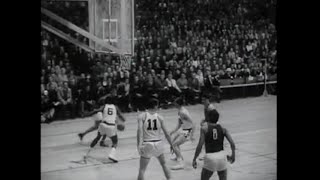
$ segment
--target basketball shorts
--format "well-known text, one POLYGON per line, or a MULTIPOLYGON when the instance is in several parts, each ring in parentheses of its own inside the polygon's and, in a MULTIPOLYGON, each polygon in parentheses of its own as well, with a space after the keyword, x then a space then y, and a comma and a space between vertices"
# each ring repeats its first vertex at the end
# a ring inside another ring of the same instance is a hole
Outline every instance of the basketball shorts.
POLYGON ((98 131, 101 135, 107 135, 109 137, 115 136, 117 131, 116 125, 109 125, 102 122, 102 123, 99 124, 98 131))
POLYGON ((180 135, 181 133, 186 139, 187 140, 191 139, 190 138, 191 133, 192 129, 191 128, 189 129, 183 129, 180 131, 180 135))
POLYGON ((226 170, 227 168, 227 160, 226 156, 225 151, 218 151, 220 152, 210 153, 206 153, 205 157, 204 158, 204 163, 203 168, 204 168, 213 172, 226 170))
POLYGON ((141 150, 140 148, 141 153, 140 151, 140 156, 147 158, 150 158, 154 156, 155 157, 157 157, 164 153, 164 146, 162 141, 160 140, 161 141, 151 142, 143 142, 142 145, 141 150))

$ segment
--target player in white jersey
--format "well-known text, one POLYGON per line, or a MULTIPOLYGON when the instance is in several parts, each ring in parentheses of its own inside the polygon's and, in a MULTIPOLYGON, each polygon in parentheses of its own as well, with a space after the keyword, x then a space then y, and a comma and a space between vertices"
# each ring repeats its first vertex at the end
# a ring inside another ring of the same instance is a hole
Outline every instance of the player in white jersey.
MULTIPOLYGON (((98 130, 99 126, 103 119, 103 114, 102 112, 105 105, 105 102, 110 103, 114 102, 113 101, 111 97, 108 96, 104 98, 105 99, 100 101, 103 103, 99 105, 102 105, 98 108, 100 109, 96 109, 86 114, 85 116, 92 116, 90 117, 94 122, 94 124, 86 130, 83 132, 78 134, 80 141, 82 141, 85 135, 96 130, 98 130)), ((107 143, 106 145, 105 140, 107 136, 108 135, 103 135, 103 136, 100 142, 100 146, 105 147, 107 147, 107 143)), ((116 105, 116 112, 119 112, 119 114, 122 114, 118 107, 116 105)))
POLYGON ((140 165, 139 169, 138 180, 144 180, 144 175, 147 167, 150 161, 151 156, 157 157, 161 165, 167 180, 170 180, 171 178, 170 170, 167 168, 165 159, 164 154, 164 149, 162 140, 161 135, 161 130, 162 130, 168 142, 172 147, 172 143, 169 135, 164 123, 163 117, 157 113, 157 107, 158 102, 151 99, 149 103, 149 107, 147 112, 141 113, 138 117, 137 143, 137 148, 140 155, 140 165))
POLYGON ((85 157, 86 158, 90 152, 101 138, 102 136, 106 136, 110 138, 112 142, 112 148, 108 158, 114 162, 118 162, 116 156, 116 150, 118 142, 117 129, 117 127, 122 126, 121 130, 125 129, 124 128, 124 122, 126 121, 124 117, 123 117, 121 113, 115 105, 107 102, 103 107, 98 110, 102 110, 102 120, 99 124, 98 128, 98 132, 96 138, 91 142, 90 147, 85 157), (116 119, 118 115, 119 119, 120 117, 120 121, 116 119))
POLYGON ((171 147, 176 156, 174 159, 178 161, 177 165, 172 167, 173 170, 183 169, 184 167, 183 157, 180 150, 180 146, 184 143, 189 140, 193 141, 194 139, 195 126, 190 115, 188 111, 185 107, 182 106, 183 102, 182 98, 177 98, 174 103, 176 107, 178 110, 178 114, 179 118, 177 126, 170 134, 171 136, 174 135, 173 140, 173 146, 171 147))

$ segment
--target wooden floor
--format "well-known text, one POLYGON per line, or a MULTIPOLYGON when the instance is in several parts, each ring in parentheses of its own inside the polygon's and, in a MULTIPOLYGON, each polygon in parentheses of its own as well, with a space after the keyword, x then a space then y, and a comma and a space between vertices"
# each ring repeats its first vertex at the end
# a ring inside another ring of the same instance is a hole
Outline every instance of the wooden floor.
MULTIPOLYGON (((127 119, 126 126, 126 130, 118 133, 119 137, 119 144, 117 150, 117 155, 120 162, 115 164, 111 163, 103 164, 102 161, 105 161, 110 148, 102 148, 97 145, 96 149, 92 152, 90 161, 86 164, 80 164, 71 162, 80 160, 86 152, 90 142, 96 134, 96 132, 87 135, 81 144, 76 134, 91 126, 93 122, 90 118, 57 122, 41 125, 41 180, 48 180, 133 180, 137 179, 137 175, 139 164, 139 158, 136 146, 137 113, 124 114, 127 119)), ((223 101, 219 104, 217 104, 217 108, 220 113, 220 124, 227 128, 233 137, 237 147, 236 154, 236 162, 229 165, 228 174, 228 180, 272 180, 277 179, 276 175, 277 171, 277 105, 277 96, 262 97, 228 100, 223 101)), ((199 134, 199 123, 203 116, 203 105, 197 105, 193 106, 186 106, 197 125, 196 138, 196 143, 188 142, 182 146, 182 153, 185 158, 186 166, 185 170, 171 171, 173 179, 196 180, 200 180, 200 175, 203 162, 198 160, 198 169, 192 169, 191 163, 198 140, 199 134)), ((160 166, 156 159, 152 159, 146 171, 146 180, 166 180, 160 166)), ((177 121, 177 109, 159 110, 164 117, 168 130, 175 128, 177 121)), ((169 145, 165 140, 166 148, 165 153, 169 167, 175 165, 175 162, 170 160, 169 145)), ((225 147, 226 151, 230 152, 230 145, 225 140, 225 147)), ((211 179, 218 180, 216 172, 211 179)))

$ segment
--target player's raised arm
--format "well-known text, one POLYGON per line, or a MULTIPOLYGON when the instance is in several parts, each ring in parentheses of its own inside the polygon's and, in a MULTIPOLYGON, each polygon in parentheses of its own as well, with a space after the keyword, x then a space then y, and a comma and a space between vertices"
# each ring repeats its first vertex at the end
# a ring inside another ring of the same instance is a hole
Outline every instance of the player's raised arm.
POLYGON ((230 156, 227 156, 229 161, 232 163, 235 161, 235 144, 230 134, 227 129, 223 128, 224 132, 224 134, 230 144, 232 152, 231 158, 230 156))
POLYGON ((172 141, 170 136, 167 130, 163 121, 163 117, 159 115, 158 118, 161 124, 161 127, 168 142, 169 142, 170 146, 172 146, 172 141))
POLYGON ((102 106, 97 109, 92 110, 92 111, 85 114, 84 113, 85 118, 87 116, 92 116, 92 115, 97 113, 103 111, 104 105, 102 106))
POLYGON ((124 123, 126 120, 122 114, 122 113, 118 107, 119 106, 115 106, 117 111, 117 115, 124 123))
POLYGON ((198 144, 196 148, 195 154, 193 160, 192 164, 195 169, 197 166, 196 160, 200 153, 202 149, 203 145, 205 141, 205 127, 201 127, 200 132, 200 136, 198 144))

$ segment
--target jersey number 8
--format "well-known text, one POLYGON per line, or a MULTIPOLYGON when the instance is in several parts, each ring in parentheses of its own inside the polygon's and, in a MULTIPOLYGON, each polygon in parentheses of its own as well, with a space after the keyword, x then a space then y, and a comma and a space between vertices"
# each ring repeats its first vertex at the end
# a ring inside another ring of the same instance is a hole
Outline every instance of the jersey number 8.
POLYGON ((217 129, 212 129, 213 137, 214 140, 217 140, 218 138, 218 136, 217 129))

